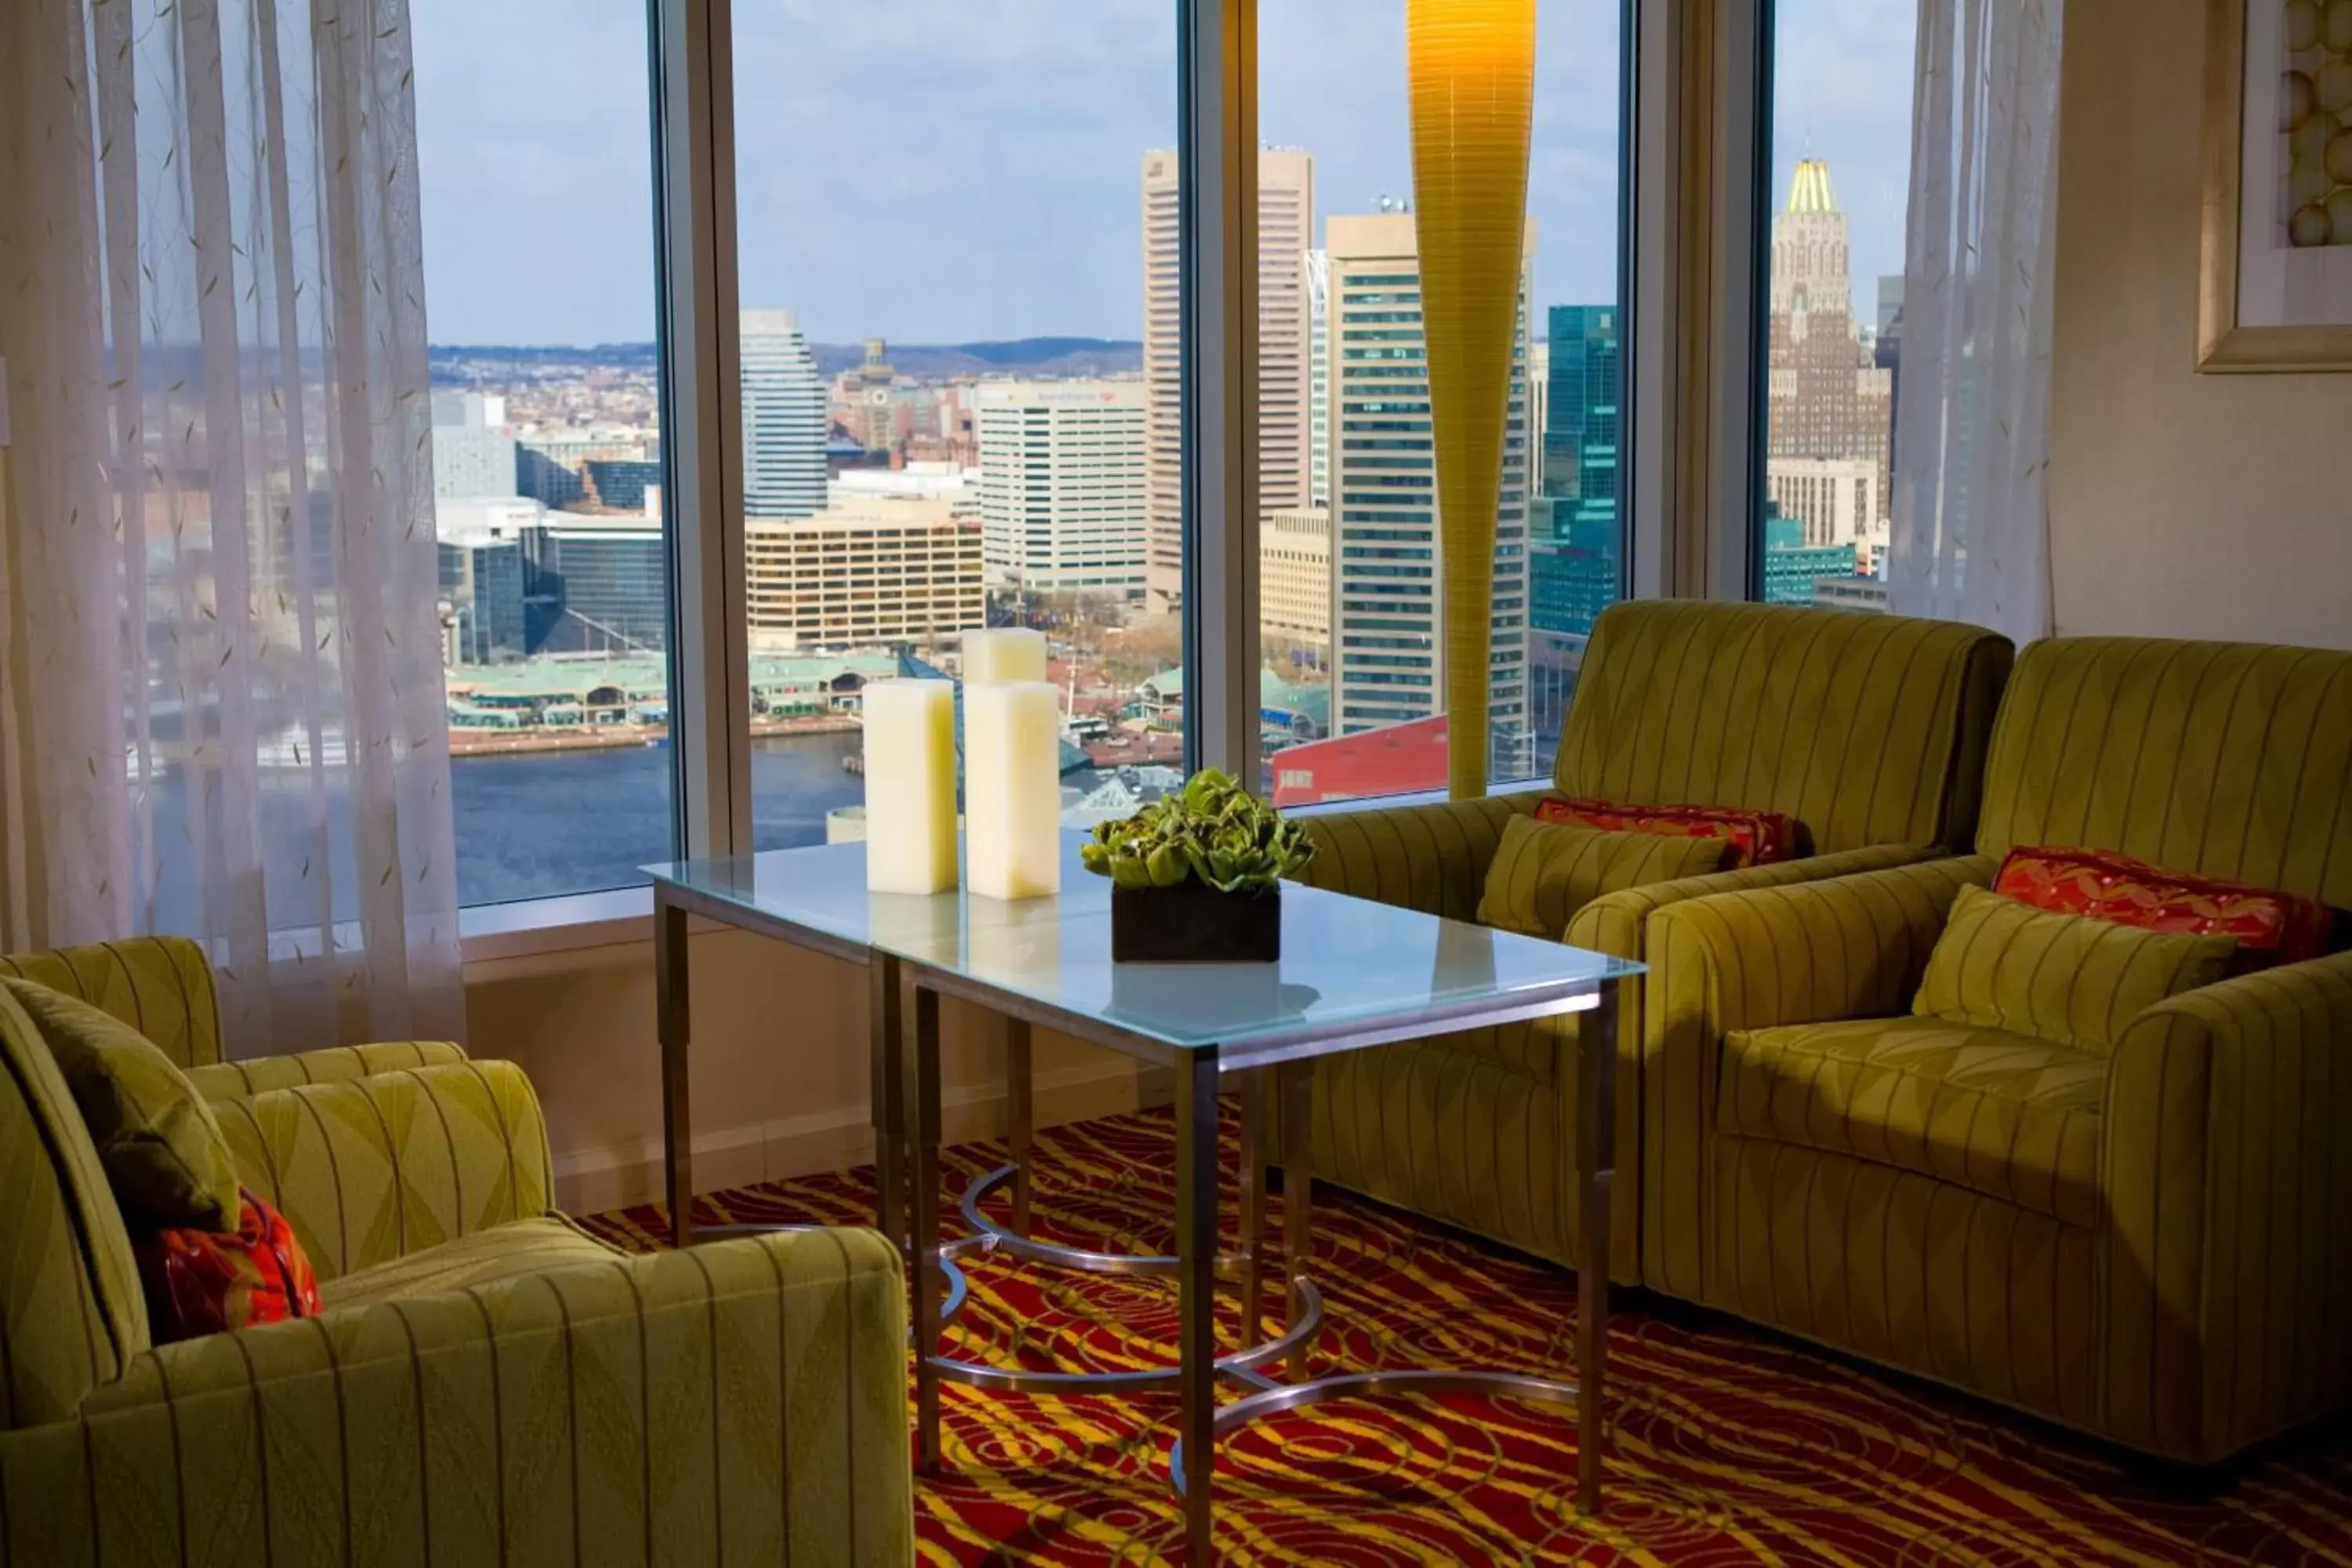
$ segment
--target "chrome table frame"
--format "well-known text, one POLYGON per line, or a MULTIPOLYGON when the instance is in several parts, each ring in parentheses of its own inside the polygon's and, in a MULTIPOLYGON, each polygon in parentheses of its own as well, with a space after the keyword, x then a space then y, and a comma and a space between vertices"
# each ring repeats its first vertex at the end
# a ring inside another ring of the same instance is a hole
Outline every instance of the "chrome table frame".
POLYGON ((911 996, 897 1080, 906 1094, 911 1186, 919 1466, 928 1473, 940 1464, 942 1380, 1027 1394, 1126 1393, 1173 1385, 1181 1390, 1181 1423, 1170 1459, 1172 1484, 1183 1500, 1188 1564, 1213 1564, 1212 1479, 1218 1440, 1252 1420, 1334 1399, 1399 1394, 1472 1394, 1567 1405, 1576 1411, 1580 1460, 1577 1511, 1590 1516, 1601 1509, 1608 1291, 1607 1259, 1615 1162, 1618 978, 1530 1002, 1520 997, 1437 1010, 1388 1024, 1307 1030, 1233 1047, 1180 1048, 1100 1017, 1039 1004, 966 975, 908 959, 899 962, 911 996), (1578 1180, 1581 1228, 1576 1382, 1507 1373, 1394 1370, 1309 1378, 1308 1359, 1322 1317, 1322 1300, 1310 1277, 1312 1175, 1310 1122, 1314 1060, 1446 1029, 1589 1013, 1578 1035, 1578 1180), (1177 1125, 1176 1254, 1167 1257, 1090 1252, 1029 1237, 1031 1117, 1029 1033, 1032 1026, 1050 1027, 1172 1072, 1177 1125), (940 1345, 959 1282, 952 1259, 976 1244, 1051 1266, 1108 1273, 1176 1276, 1179 1289, 1179 1361, 1173 1367, 1107 1373, 1038 1373, 979 1365, 943 1354, 940 1345), (942 1193, 940 1011, 951 995, 1005 1016, 1012 1162, 971 1184, 961 1205, 972 1232, 956 1242, 938 1243, 942 1193), (1264 1279, 1268 1275, 1265 1117, 1270 1078, 1280 1098, 1285 1189, 1286 1326, 1278 1337, 1261 1341, 1264 1279), (1218 1096, 1230 1076, 1242 1100, 1242 1246, 1235 1255, 1218 1252, 1218 1096), (1239 1278, 1244 1309, 1242 1349, 1219 1358, 1213 1331, 1218 1278, 1239 1278), (982 1213, 986 1196, 1010 1183, 1013 1223, 1001 1226, 982 1213), (1221 1381, 1242 1386, 1245 1396, 1219 1409, 1215 1392, 1221 1381), (1262 1369, 1280 1362, 1290 1381, 1275 1381, 1262 1369))
MULTIPOLYGON (((871 1108, 877 1172, 877 1226, 906 1251, 904 1093, 899 1081, 903 991, 900 960, 885 951, 656 878, 653 882, 657 1026, 662 1068, 665 1196, 673 1245, 683 1248, 698 1237, 690 1217, 693 1195, 691 1113, 689 1098, 690 1019, 688 942, 691 918, 699 916, 725 926, 745 930, 864 967, 869 973, 871 1108)), ((798 1227, 758 1225, 732 1225, 703 1228, 705 1239, 798 1227)))
POLYGON ((1608 1283, 1605 1266, 1580 1268, 1577 1382, 1496 1373, 1390 1370, 1309 1378, 1308 1358, 1323 1319, 1322 1299, 1309 1274, 1313 1179, 1310 1129, 1314 1060, 1443 1031, 1588 1012, 1578 1048, 1578 1179, 1583 1258, 1607 1258, 1614 1167, 1619 978, 1561 985, 1509 998, 1450 1005, 1384 1023, 1312 1026, 1231 1047, 1181 1048, 1100 1016, 1041 1005, 974 979, 659 878, 654 883, 657 1020, 663 1078, 666 1198, 674 1244, 804 1226, 762 1225, 693 1226, 688 939, 697 915, 867 968, 877 1226, 910 1258, 917 1377, 918 1455, 926 1470, 940 1462, 941 1381, 1032 1394, 1126 1394, 1171 1386, 1181 1391, 1181 1427, 1170 1458, 1172 1484, 1183 1500, 1189 1564, 1214 1563, 1210 1495, 1217 1440, 1252 1420, 1336 1398, 1463 1393, 1562 1405, 1574 1409, 1580 1434, 1579 1513, 1601 1509, 1608 1283), (1177 1252, 1170 1256, 1112 1254, 1061 1247, 1030 1237, 1034 1120, 1031 1027, 1047 1026, 1172 1072, 1177 1116, 1177 1252), (992 1249, 1055 1268, 1178 1279, 1179 1357, 1175 1366, 1108 1373, 1044 1373, 975 1364, 941 1354, 940 1339, 967 1296, 957 1258, 992 1249), (942 1189, 940 1007, 947 995, 979 1005, 995 1020, 1004 1051, 1011 1163, 973 1183, 961 1205, 971 1230, 953 1241, 939 1242, 942 1189), (1217 1252, 1218 1092, 1230 1078, 1242 1101, 1242 1247, 1233 1255, 1217 1252), (1262 1339, 1264 1284, 1272 1269, 1266 1233, 1269 1094, 1280 1098, 1285 1191, 1283 1331, 1262 1339), (1246 1310, 1242 1348, 1219 1358, 1213 1331, 1218 1279, 1238 1279, 1246 1310), (1010 1184, 1013 1223, 999 1226, 982 1211, 986 1197, 1010 1184), (1236 1385, 1244 1396, 1219 1408, 1219 1384, 1236 1385))

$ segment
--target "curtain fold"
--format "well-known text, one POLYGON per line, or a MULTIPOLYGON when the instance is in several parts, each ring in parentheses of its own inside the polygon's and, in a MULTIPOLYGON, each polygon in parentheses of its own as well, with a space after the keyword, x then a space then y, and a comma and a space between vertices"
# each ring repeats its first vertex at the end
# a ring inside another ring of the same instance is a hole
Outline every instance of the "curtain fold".
POLYGON ((364 1038, 455 1037, 462 1031, 455 869, 430 468, 429 408, 408 17, 401 0, 19 0, 0 14, 0 342, 13 416, 0 483, 0 951, 164 931, 199 937, 215 957, 230 1050, 247 1056, 364 1038))
POLYGON ((1969 621, 2002 632, 2021 644, 2053 631, 2047 495, 2062 6, 2059 0, 1921 0, 1889 572, 1889 605, 1895 613, 1969 621))

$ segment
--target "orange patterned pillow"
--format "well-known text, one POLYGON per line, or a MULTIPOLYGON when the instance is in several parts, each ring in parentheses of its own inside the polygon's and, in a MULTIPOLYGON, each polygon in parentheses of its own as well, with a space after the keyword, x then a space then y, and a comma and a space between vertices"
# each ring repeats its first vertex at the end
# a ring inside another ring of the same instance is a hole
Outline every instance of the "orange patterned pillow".
POLYGON ((316 1276, 289 1223, 276 1211, 247 1190, 240 1189, 239 1226, 235 1231, 215 1232, 194 1228, 166 1229, 134 1240, 134 1251, 149 1306, 153 1341, 160 1344, 249 1326, 317 1315, 321 1309, 316 1276))
POLYGON ((1687 805, 1658 806, 1619 805, 1601 801, 1553 796, 1541 802, 1535 815, 1539 823, 1583 826, 1605 831, 1647 833, 1660 836, 1728 839, 1734 847, 1726 858, 1724 870, 1790 859, 1800 856, 1797 823, 1784 814, 1687 805))
POLYGON ((2257 887, 2169 871, 2117 853, 2069 847, 2015 847, 2004 858, 1992 890, 2042 910, 2086 915, 2129 926, 2168 933, 2235 936, 2239 946, 2230 972, 2234 974, 2322 956, 2329 950, 2336 912, 2318 901, 2257 887))

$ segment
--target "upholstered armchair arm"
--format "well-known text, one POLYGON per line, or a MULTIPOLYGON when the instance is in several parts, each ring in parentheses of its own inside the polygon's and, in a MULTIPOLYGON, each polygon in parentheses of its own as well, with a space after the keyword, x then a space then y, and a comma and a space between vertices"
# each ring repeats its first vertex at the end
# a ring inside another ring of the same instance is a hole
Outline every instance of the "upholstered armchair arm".
POLYGON ((135 937, 120 941, 0 957, 0 973, 20 977, 81 999, 138 1030, 184 1068, 218 1062, 222 1057, 215 988, 209 964, 199 944, 182 937, 135 937))
POLYGON ((1512 816, 1531 815, 1545 793, 1538 792, 1411 806, 1378 806, 1297 817, 1318 851, 1298 879, 1308 885, 1459 921, 1473 920, 1505 826, 1512 816))
MULTIPOLYGON (((1874 870, 1924 860, 1935 853, 1930 848, 1876 847, 1662 882, 1605 894, 1582 906, 1571 918, 1562 939, 1570 945, 1634 960, 1644 958, 1649 916, 1669 905, 1717 894, 1782 886, 1874 870)), ((1643 984, 1632 982, 1620 989, 1618 1029, 1617 1148, 1629 1166, 1642 1145, 1649 1056, 1646 1003, 1643 984)), ((1612 1225, 1612 1275, 1628 1283, 1641 1282, 1640 1184, 1630 1177, 1616 1184, 1617 1201, 1612 1225)), ((1577 1079, 1570 1073, 1559 1080, 1561 1124, 1571 1125, 1577 1079)))
POLYGON ((1642 958, 1648 917, 1664 906, 1715 895, 1790 886, 1917 864, 1938 857, 1931 847, 1875 846, 1663 882, 1606 894, 1586 904, 1572 917, 1564 938, 1570 945, 1630 958, 1642 958))
POLYGON ((383 1072, 464 1062, 468 1058, 462 1046, 447 1041, 404 1041, 363 1044, 279 1056, 215 1063, 193 1068, 188 1077, 208 1100, 221 1101, 306 1084, 346 1081, 383 1072))
POLYGON ((322 1280, 499 1224, 547 1212, 553 1203, 551 1162, 541 1110, 528 1078, 510 1062, 486 1060, 446 1063, 283 1089, 215 1102, 244 1184, 288 1217, 322 1280))
POLYGON ((872 1231, 809 1231, 549 1270, 478 1288, 190 1341, 149 1352, 85 1404, 82 1421, 0 1434, 0 1493, 28 1504, 9 1511, 15 1562, 49 1565, 203 1559, 266 1530, 276 1562, 486 1563, 526 1555, 550 1563, 823 1563, 901 1568, 914 1557, 905 1394, 906 1297, 897 1250, 872 1231))
POLYGON ((1650 915, 1646 931, 1642 1150, 1644 1278, 1651 1286, 1704 1301, 1706 1158, 1722 1042, 1734 1030, 1809 1022, 1892 1016, 1906 1009, 1959 889, 1990 884, 1997 864, 1987 857, 1918 861, 1825 880, 1789 883, 1668 902, 1650 915))
POLYGON ((2352 1387, 2352 1358, 2342 1353, 2352 1271, 2352 1161, 2341 1148, 2352 1121, 2352 953, 2254 973, 2179 995, 2140 1015, 2122 1034, 2109 1065, 2102 1154, 2107 1315, 2102 1390, 2109 1436, 2194 1463, 2214 1460, 2342 1403, 2352 1387))

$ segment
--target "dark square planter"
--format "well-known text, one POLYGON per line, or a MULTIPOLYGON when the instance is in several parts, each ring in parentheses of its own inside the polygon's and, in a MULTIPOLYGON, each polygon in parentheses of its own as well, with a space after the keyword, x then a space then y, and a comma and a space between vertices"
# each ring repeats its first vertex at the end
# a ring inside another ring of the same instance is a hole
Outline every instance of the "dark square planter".
POLYGON ((1275 963, 1280 958, 1281 888, 1230 894, 1194 880, 1171 887, 1139 889, 1114 886, 1111 891, 1112 957, 1118 963, 1275 963))

